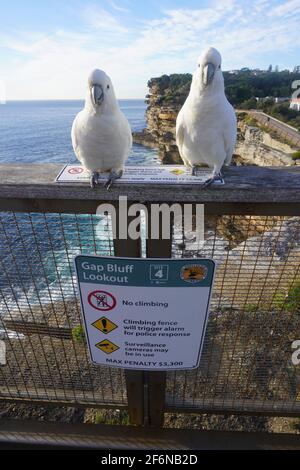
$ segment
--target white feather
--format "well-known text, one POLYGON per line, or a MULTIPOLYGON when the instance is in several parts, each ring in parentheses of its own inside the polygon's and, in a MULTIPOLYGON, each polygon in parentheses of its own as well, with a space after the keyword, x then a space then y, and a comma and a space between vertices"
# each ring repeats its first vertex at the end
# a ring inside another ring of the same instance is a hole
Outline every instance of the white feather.
POLYGON ((237 132, 236 116, 233 108, 228 101, 225 95, 224 88, 224 82, 221 67, 221 55, 213 48, 209 48, 202 55, 199 60, 199 66, 193 76, 190 92, 183 106, 178 115, 176 125, 176 141, 181 157, 185 164, 190 166, 204 164, 214 169, 214 173, 218 173, 224 164, 230 164, 235 145, 237 132), (215 73, 211 83, 205 84, 205 68, 209 62, 215 66, 215 73))
POLYGON ((114 93, 112 82, 108 76, 103 72, 99 70, 95 70, 90 76, 88 84, 88 90, 84 109, 77 114, 73 123, 71 135, 74 151, 78 159, 86 169, 91 172, 96 171, 102 172, 113 171, 120 172, 123 168, 132 146, 132 135, 130 126, 125 116, 120 109, 114 93), (92 99, 91 88, 94 84, 99 84, 103 88, 104 98, 101 105, 96 106, 92 99))

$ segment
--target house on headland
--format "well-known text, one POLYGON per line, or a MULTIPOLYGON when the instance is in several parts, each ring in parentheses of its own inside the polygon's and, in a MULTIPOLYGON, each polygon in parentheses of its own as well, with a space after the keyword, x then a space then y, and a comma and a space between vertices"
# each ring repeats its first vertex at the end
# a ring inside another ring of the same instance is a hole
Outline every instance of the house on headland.
POLYGON ((290 109, 292 109, 300 112, 300 98, 292 98, 290 102, 290 109))

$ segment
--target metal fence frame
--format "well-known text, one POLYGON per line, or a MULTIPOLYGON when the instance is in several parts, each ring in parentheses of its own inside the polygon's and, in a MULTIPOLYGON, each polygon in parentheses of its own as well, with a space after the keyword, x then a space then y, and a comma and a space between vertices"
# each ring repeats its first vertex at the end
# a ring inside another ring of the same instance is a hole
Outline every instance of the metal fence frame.
MULTIPOLYGON (((184 202, 205 204, 205 213, 221 215, 278 215, 300 216, 300 168, 271 169, 242 167, 229 169, 225 175, 226 183, 224 187, 201 190, 190 186, 180 187, 161 186, 151 187, 144 185, 130 187, 118 186, 109 192, 101 188, 93 191, 84 184, 53 184, 54 176, 59 173, 60 165, 45 165, 25 166, 3 165, 0 169, 4 175, 0 184, 0 211, 30 212, 73 213, 94 214, 100 202, 112 202, 118 211, 118 195, 128 194, 129 203, 147 203, 151 212, 150 202, 165 203, 184 202)), ((196 408, 165 406, 166 372, 125 371, 129 415, 131 424, 142 426, 162 426, 165 412, 198 413, 196 408)), ((163 240, 161 236, 158 240, 148 239, 146 243, 146 253, 149 258, 171 257, 172 240, 163 240)), ((115 256, 139 257, 141 253, 140 241, 124 240, 116 239, 114 243, 115 256)), ((235 409, 219 410, 209 408, 198 410, 202 413, 241 414, 272 416, 300 416, 298 412, 254 411, 249 410, 239 412, 235 409)), ((47 404, 73 406, 68 402, 53 400, 47 404)), ((110 408, 123 406, 106 404, 98 407, 110 408)), ((36 399, 35 404, 46 404, 36 399)), ((82 404, 73 404, 77 406, 89 406, 82 404)))

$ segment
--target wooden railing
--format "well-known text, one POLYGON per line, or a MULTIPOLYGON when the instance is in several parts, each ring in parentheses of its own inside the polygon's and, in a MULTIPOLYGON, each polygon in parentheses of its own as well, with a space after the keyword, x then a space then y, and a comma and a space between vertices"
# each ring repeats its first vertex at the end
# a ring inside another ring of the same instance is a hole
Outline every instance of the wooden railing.
MULTIPOLYGON (((274 217, 279 216, 289 217, 300 216, 300 167, 269 168, 255 167, 231 167, 224 170, 225 185, 218 185, 203 189, 195 185, 155 185, 143 184, 121 185, 117 183, 108 192, 103 186, 92 190, 87 183, 56 183, 55 178, 61 169, 61 165, 57 164, 14 165, 6 164, 0 166, 0 210, 13 214, 24 213, 63 214, 94 214, 99 204, 103 202, 112 202, 118 211, 118 199, 120 195, 126 195, 130 204, 138 202, 146 204, 151 212, 151 202, 170 204, 176 202, 181 203, 204 204, 206 215, 216 215, 220 217, 231 215, 274 217)), ((190 411, 211 412, 251 413, 299 415, 299 406, 286 406, 278 400, 266 405, 261 410, 259 401, 255 400, 246 404, 241 400, 239 407, 235 407, 233 399, 231 405, 221 399, 203 401, 203 406, 189 405, 187 399, 182 406, 171 405, 166 402, 166 372, 157 372, 125 371, 127 402, 131 423, 139 425, 162 425, 164 412, 177 409, 190 411)), ((93 390, 85 400, 85 392, 79 391, 73 400, 70 394, 64 399, 58 397, 55 390, 41 399, 38 391, 31 397, 24 392, 20 393, 11 384, 6 386, 4 381, 1 387, 0 399, 15 400, 51 401, 86 406, 118 406, 118 403, 101 402, 99 395, 93 397, 93 390)), ((34 320, 25 325, 15 320, 15 330, 24 334, 60 337, 60 333, 70 337, 70 329, 59 330, 59 325, 42 325, 34 320)), ((161 237, 157 240, 146 239, 146 256, 155 258, 172 257, 172 240, 166 240, 161 237)), ((141 257, 141 240, 128 240, 114 239, 114 256, 141 257)), ((233 282, 237 282, 238 273, 230 274, 233 282)), ((249 289, 252 281, 254 273, 252 266, 249 289)), ((13 329, 13 319, 6 325, 13 329)), ((15 245, 9 247, 14 256, 15 245)), ((220 296, 222 302, 222 283, 220 296)), ((199 252, 195 252, 195 257, 199 256, 199 252)))

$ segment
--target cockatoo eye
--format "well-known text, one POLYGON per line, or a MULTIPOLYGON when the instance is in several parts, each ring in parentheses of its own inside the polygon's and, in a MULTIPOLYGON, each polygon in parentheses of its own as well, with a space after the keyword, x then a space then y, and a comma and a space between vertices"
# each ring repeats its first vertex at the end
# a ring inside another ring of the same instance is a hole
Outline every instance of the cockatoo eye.
POLYGON ((109 87, 111 86, 107 85, 107 89, 111 88, 109 87))

